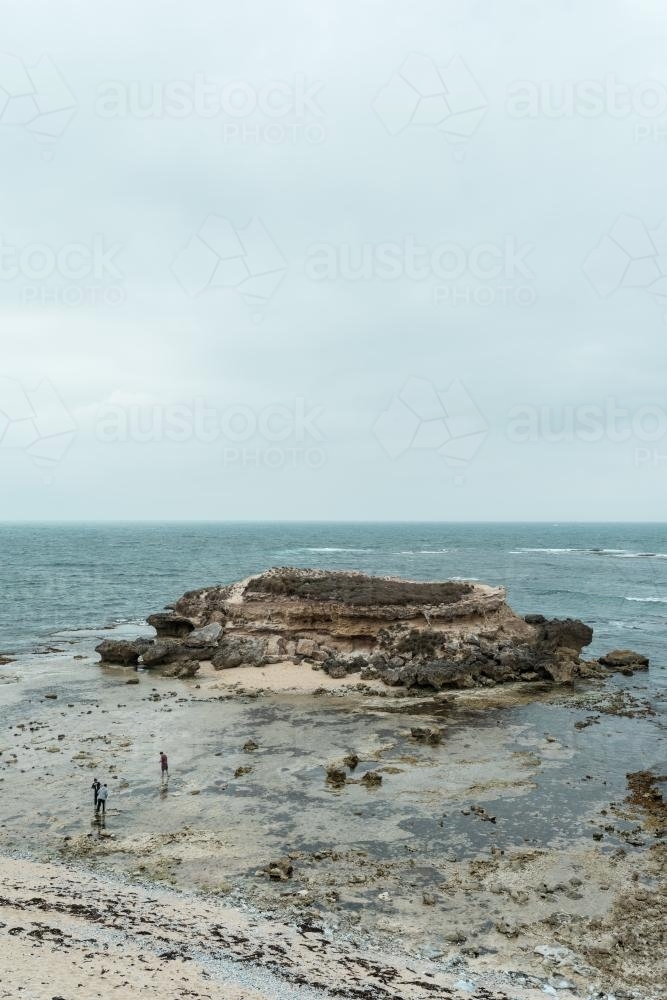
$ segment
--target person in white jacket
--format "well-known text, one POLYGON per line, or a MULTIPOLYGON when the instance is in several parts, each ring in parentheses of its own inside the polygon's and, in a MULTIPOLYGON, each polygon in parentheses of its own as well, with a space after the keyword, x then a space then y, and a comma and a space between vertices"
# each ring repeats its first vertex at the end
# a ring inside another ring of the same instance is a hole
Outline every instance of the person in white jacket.
POLYGON ((101 811, 105 815, 106 803, 108 796, 108 788, 106 784, 103 784, 99 789, 97 793, 97 803, 96 812, 99 814, 101 811))

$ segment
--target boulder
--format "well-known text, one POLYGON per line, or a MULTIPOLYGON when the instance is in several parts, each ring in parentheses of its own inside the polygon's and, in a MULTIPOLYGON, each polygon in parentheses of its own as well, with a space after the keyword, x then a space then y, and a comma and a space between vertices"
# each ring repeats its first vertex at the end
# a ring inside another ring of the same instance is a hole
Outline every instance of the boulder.
POLYGON ((182 615, 172 611, 154 613, 147 618, 148 624, 155 628, 158 638, 183 638, 195 630, 195 625, 192 620, 182 615))
POLYGON ((196 648, 207 647, 215 645, 218 641, 223 632, 223 626, 219 623, 212 623, 204 627, 194 630, 187 635, 184 641, 185 646, 191 648, 196 648))
POLYGON ((537 644, 539 651, 554 651, 559 648, 572 650, 578 655, 584 646, 589 645, 593 638, 593 631, 590 627, 579 620, 573 619, 552 619, 546 621, 538 626, 537 644))
POLYGON ((649 659, 643 655, 631 650, 613 650, 599 658, 599 663, 611 669, 621 669, 625 667, 629 667, 635 670, 649 669, 649 659))
POLYGON ((318 645, 314 640, 307 638, 300 638, 296 644, 296 654, 308 657, 314 656, 318 649, 318 645))
POLYGON ((265 660, 266 643, 264 639, 228 636, 224 636, 220 641, 217 648, 211 658, 214 666, 217 670, 237 667, 242 665, 259 666, 263 664, 265 660))
POLYGON ((579 661, 571 656, 562 655, 554 655, 542 661, 541 665, 542 669, 551 680, 558 684, 573 683, 574 679, 579 673, 579 661))
POLYGON ((200 661, 191 659, 187 660, 183 659, 167 664, 161 669, 162 676, 183 679, 194 677, 198 672, 200 668, 200 661))
MULTIPOLYGON (((269 656, 278 658, 284 654, 284 642, 279 636, 269 636, 266 641, 266 655, 269 656)), ((277 658, 275 662, 279 662, 277 658)))
POLYGON ((149 668, 175 662, 180 659, 187 659, 192 656, 192 652, 184 648, 183 644, 175 639, 165 639, 152 644, 143 652, 142 659, 143 665, 149 668))
POLYGON ((337 656, 330 656, 322 663, 322 669, 331 677, 337 679, 341 679, 350 674, 359 672, 368 667, 369 663, 366 657, 361 654, 345 654, 343 653, 337 656))
POLYGON ((331 677, 335 679, 341 679, 347 676, 348 673, 346 664, 343 661, 333 658, 325 660, 322 666, 323 671, 331 677))
POLYGON ((140 656, 151 646, 151 639, 122 640, 108 639, 96 646, 96 650, 100 655, 103 662, 114 664, 120 664, 125 666, 137 664, 140 656))

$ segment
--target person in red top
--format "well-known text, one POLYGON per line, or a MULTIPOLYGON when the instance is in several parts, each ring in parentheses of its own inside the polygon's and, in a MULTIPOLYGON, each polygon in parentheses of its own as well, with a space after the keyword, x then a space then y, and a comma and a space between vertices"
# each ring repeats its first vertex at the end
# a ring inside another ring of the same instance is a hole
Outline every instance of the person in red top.
POLYGON ((166 776, 168 779, 168 758, 166 754, 162 750, 160 753, 161 775, 163 780, 166 776))

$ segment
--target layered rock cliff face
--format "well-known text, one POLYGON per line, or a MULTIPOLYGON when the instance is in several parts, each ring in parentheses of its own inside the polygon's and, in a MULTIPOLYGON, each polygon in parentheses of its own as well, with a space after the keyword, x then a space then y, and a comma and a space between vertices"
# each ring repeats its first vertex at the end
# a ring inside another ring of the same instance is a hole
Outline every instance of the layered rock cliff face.
MULTIPOLYGON (((392 686, 435 688, 488 686, 516 680, 569 682, 591 670, 580 658, 582 648, 592 642, 592 629, 578 620, 548 620, 540 615, 518 616, 506 603, 504 589, 459 581, 417 582, 362 574, 286 568, 276 568, 231 585, 210 587, 186 593, 170 608, 147 619, 157 632, 157 639, 144 649, 142 643, 104 643, 97 650, 110 662, 139 662, 175 676, 194 676, 200 662, 211 661, 216 669, 273 664, 287 660, 320 668, 335 678, 359 672, 361 679, 379 679, 392 686)), ((637 654, 628 653, 622 665, 628 670, 646 666, 637 654)))
MULTIPOLYGON (((97 648, 105 661, 155 667, 172 676, 194 677, 202 661, 211 661, 216 670, 242 666, 262 666, 289 660, 322 669, 334 678, 359 673, 362 680, 379 679, 392 686, 431 688, 467 688, 520 680, 549 680, 562 684, 591 671, 591 664, 581 661, 580 653, 593 637, 592 629, 575 619, 547 619, 540 615, 519 616, 506 604, 504 588, 456 581, 423 582, 321 570, 278 568, 233 584, 190 591, 173 605, 148 619, 158 633, 154 642, 104 642, 97 648)), ((627 670, 646 668, 648 660, 625 650, 606 664, 627 670)))

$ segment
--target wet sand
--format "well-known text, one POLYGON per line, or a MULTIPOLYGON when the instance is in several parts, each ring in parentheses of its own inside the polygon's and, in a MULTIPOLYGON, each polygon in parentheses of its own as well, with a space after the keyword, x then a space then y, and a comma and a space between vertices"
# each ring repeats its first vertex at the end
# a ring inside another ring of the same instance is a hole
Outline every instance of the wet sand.
MULTIPOLYGON (((136 935, 114 970, 132 984, 128 996, 166 995, 181 976, 194 996, 279 996, 277 984, 330 994, 331 983, 343 983, 339 955, 359 957, 353 976, 359 978, 370 953, 384 966, 387 992, 368 992, 368 997, 470 994, 589 996, 594 990, 647 997, 664 996, 665 839, 640 802, 629 803, 626 773, 659 767, 665 760, 664 706, 648 705, 640 678, 565 690, 513 686, 428 699, 402 698, 382 686, 337 681, 295 665, 213 672, 189 682, 161 678, 119 669, 100 669, 89 653, 94 640, 83 634, 63 653, 19 661, 1 668, 0 698, 5 724, 0 744, 0 851, 4 853, 2 907, 13 877, 26 897, 43 897, 49 880, 62 891, 77 870, 130 911, 160 894, 169 913, 187 907, 173 934, 180 947, 192 943, 187 921, 215 920, 226 929, 215 960, 234 959, 230 928, 239 920, 257 953, 243 968, 271 972, 276 982, 208 978, 210 960, 149 958, 157 970, 144 981, 134 975, 136 935), (94 775, 107 782, 111 792, 104 826, 94 823, 90 785, 94 775), (326 782, 326 768, 354 750, 360 762, 340 789, 326 782), (443 740, 437 747, 417 742, 409 732, 414 725, 442 726, 443 740), (158 754, 162 748, 170 754, 169 784, 160 782, 158 754), (285 858, 293 871, 280 881, 265 870, 285 858), (317 945, 318 965, 314 968, 294 943, 317 945), (267 948, 273 932, 282 934, 287 957, 267 948), (418 989, 405 982, 404 964, 420 968, 418 989), (371 769, 383 777, 380 787, 366 787, 360 780, 371 769)), ((0 931, 12 969, 25 962, 36 938, 8 934, 13 921, 0 931)), ((111 980, 89 989, 81 960, 80 983, 62 996, 106 996, 111 980)))

